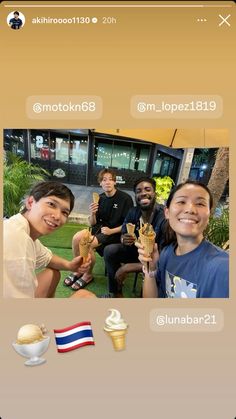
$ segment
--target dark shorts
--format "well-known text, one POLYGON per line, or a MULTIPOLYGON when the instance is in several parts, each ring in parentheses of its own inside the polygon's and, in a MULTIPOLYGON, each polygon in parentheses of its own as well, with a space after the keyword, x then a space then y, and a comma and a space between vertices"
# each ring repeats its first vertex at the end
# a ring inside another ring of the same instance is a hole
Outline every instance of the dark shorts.
POLYGON ((96 237, 99 244, 99 245, 96 249, 97 253, 103 256, 103 252, 105 247, 110 244, 113 244, 120 243, 120 239, 121 235, 119 232, 118 234, 106 235, 100 232, 100 229, 98 232, 98 227, 97 229, 95 225, 92 229, 92 234, 95 234, 95 238, 96 237))

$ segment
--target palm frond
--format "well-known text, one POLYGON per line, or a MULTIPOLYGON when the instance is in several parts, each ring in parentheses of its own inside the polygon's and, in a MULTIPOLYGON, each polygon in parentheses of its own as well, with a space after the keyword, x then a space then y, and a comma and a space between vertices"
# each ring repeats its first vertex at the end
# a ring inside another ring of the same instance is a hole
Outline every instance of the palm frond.
POLYGON ((21 206, 22 201, 25 196, 34 183, 44 180, 49 174, 46 170, 37 165, 34 165, 23 160, 19 156, 15 156, 14 154, 9 152, 6 157, 6 161, 4 163, 4 215, 9 217, 14 214, 18 212, 21 206))
POLYGON ((217 216, 213 215, 215 216, 210 217, 209 223, 207 229, 205 233, 205 237, 214 244, 222 248, 223 248, 225 244, 229 239, 229 209, 222 206, 218 208, 221 215, 217 216))

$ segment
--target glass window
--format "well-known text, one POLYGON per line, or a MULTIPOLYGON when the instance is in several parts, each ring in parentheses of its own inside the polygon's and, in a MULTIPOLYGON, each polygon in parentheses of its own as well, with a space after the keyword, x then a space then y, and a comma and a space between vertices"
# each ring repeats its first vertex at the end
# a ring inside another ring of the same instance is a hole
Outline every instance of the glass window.
POLYGON ((49 135, 48 131, 31 130, 30 147, 30 154, 32 159, 49 160, 49 135))
POLYGON ((170 158, 165 158, 163 162, 162 163, 161 172, 161 176, 168 176, 169 172, 170 162, 170 158))
POLYGON ((154 166, 153 173, 154 176, 160 175, 161 172, 162 158, 160 157, 160 153, 158 153, 157 156, 154 166))
POLYGON ((153 176, 169 176, 173 178, 175 176, 178 164, 178 160, 168 155, 158 151, 153 171, 153 176))
POLYGON ((150 146, 141 144, 132 143, 127 141, 110 140, 106 139, 101 139, 96 138, 95 141, 94 164, 105 167, 112 167, 116 169, 123 169, 137 171, 141 171, 145 172, 147 168, 147 164, 149 155, 150 146))
POLYGON ((5 130, 4 131, 4 149, 5 151, 9 151, 23 158, 25 154, 24 143, 24 139, 23 130, 15 129, 7 129, 5 130))
POLYGON ((69 158, 69 162, 73 164, 87 164, 87 159, 88 149, 87 151, 88 146, 88 142, 87 137, 71 136, 70 137, 69 158))
POLYGON ((131 147, 129 144, 128 146, 123 142, 119 142, 115 141, 113 147, 112 159, 111 166, 118 169, 129 169, 130 167, 131 147))
POLYGON ((131 169, 146 172, 147 168, 148 157, 149 157, 150 146, 138 144, 133 143, 135 144, 132 144, 132 156, 130 168, 131 169))
POLYGON ((111 167, 111 162, 112 150, 113 146, 112 142, 104 139, 101 140, 96 138, 95 143, 94 160, 94 164, 100 166, 107 167, 111 167))
POLYGON ((51 132, 50 135, 50 156, 51 160, 54 160, 68 163, 69 159, 69 143, 68 134, 57 133, 55 132, 51 132))

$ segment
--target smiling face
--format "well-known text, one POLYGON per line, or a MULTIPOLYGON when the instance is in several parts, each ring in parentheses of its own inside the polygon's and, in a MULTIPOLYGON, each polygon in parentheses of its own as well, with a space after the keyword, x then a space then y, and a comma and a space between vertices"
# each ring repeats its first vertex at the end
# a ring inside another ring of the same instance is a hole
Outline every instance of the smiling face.
POLYGON ((138 183, 135 190, 135 197, 136 203, 141 209, 142 210, 146 211, 152 208, 153 208, 154 205, 156 201, 156 195, 153 186, 148 182, 143 181, 139 183, 138 183))
POLYGON ((26 204, 27 211, 23 214, 28 221, 30 225, 30 237, 34 240, 41 236, 49 234, 57 229, 63 225, 67 220, 70 213, 70 202, 52 195, 53 196, 43 197, 37 201, 31 196, 27 199, 26 204))
POLYGON ((201 240, 203 237, 203 232, 208 224, 210 213, 210 197, 207 191, 202 186, 191 184, 185 184, 185 185, 175 192, 168 209, 167 207, 165 210, 165 215, 168 220, 171 227, 175 232, 178 237, 201 240))

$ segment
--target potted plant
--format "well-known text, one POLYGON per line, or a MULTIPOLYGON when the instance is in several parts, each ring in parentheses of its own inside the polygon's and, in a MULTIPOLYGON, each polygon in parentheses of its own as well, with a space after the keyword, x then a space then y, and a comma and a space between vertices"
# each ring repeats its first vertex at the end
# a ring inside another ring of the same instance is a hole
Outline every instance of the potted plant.
POLYGON ((156 184, 156 191, 157 199, 156 199, 159 204, 163 204, 164 205, 174 184, 174 182, 172 178, 168 176, 163 176, 165 177, 154 177, 153 179, 155 180, 156 184))
POLYGON ((34 183, 44 180, 49 173, 45 170, 36 165, 31 164, 12 153, 8 152, 4 161, 4 172, 3 176, 4 184, 4 216, 9 217, 19 212, 24 197, 34 183))

